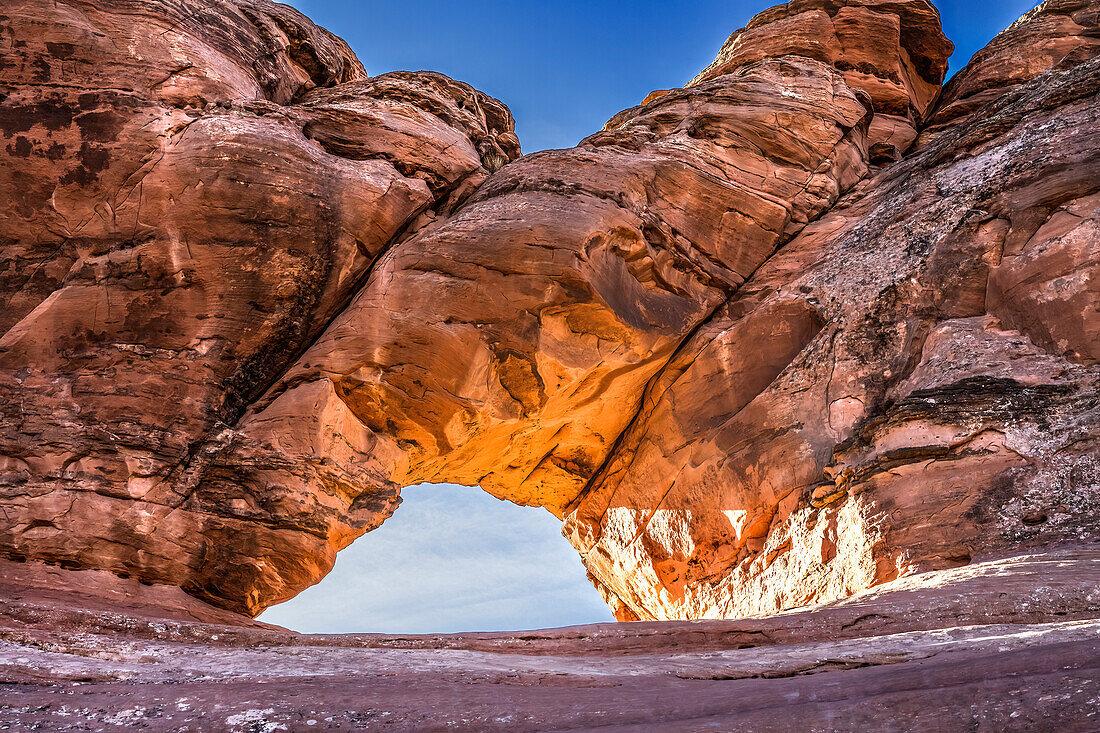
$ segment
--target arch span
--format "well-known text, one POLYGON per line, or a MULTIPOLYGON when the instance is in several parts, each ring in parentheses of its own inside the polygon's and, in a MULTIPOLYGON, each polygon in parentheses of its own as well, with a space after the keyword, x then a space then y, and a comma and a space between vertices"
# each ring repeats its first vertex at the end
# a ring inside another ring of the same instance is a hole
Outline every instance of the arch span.
POLYGON ((1097 216, 1095 8, 1046 2, 992 43, 934 108, 951 47, 928 0, 807 0, 766 10, 728 40, 715 63, 684 88, 652 96, 573 148, 520 157, 509 111, 500 102, 439 74, 398 72, 369 78, 345 44, 291 9, 263 0, 196 0, 191 4, 26 0, 4 18, 17 62, 0 64, 0 81, 22 92, 0 98, 4 134, 17 135, 1 170, 5 305, 0 349, 2 553, 177 585, 222 607, 254 614, 314 583, 331 569, 336 553, 395 511, 401 487, 423 482, 477 484, 500 498, 553 511, 618 618, 683 618, 766 612, 852 593, 918 568, 954 566, 983 551, 1095 532, 1095 322, 1091 249, 1097 216), (1014 513, 1028 505, 1083 508, 1065 521, 1020 524, 1014 513), (72 84, 73 64, 92 71, 72 84))

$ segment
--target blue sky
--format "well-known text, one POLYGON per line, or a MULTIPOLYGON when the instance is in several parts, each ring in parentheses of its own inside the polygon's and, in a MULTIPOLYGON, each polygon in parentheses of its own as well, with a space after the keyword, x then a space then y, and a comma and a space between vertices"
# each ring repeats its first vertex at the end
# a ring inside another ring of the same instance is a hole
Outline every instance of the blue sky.
POLYGON ((561 523, 546 510, 520 507, 497 499, 479 489, 450 485, 421 485, 403 490, 403 504, 389 520, 339 554, 335 568, 321 583, 263 614, 260 620, 315 634, 363 631, 407 633, 529 629, 614 620, 587 578, 578 555, 560 533, 561 523))
MULTIPOLYGON (((695 2, 475 0, 406 0, 400 3, 351 0, 294 0, 293 5, 349 42, 372 75, 399 69, 437 69, 499 98, 512 108, 524 152, 572 145, 601 127, 615 112, 638 103, 650 90, 680 86, 708 64, 729 34, 771 3, 767 0, 699 0, 695 2)), ((446 486, 406 488, 404 503, 393 518, 340 554, 334 573, 290 602, 269 610, 261 619, 307 632, 386 631, 403 633, 532 628, 610 620, 609 613, 588 581, 576 553, 560 535, 560 523, 547 512, 503 503, 476 489, 446 486)), ((957 47, 950 66, 955 72, 994 35, 1036 4, 1028 0, 939 0, 945 30, 957 47)))
MULTIPOLYGON (((645 0, 476 0, 409 0, 380 2, 372 0, 294 0, 290 2, 320 24, 349 41, 371 75, 399 69, 439 71, 466 82, 504 101, 513 111, 524 152, 571 146, 601 127, 614 113, 638 103, 651 90, 681 86, 711 61, 728 35, 775 0, 696 0, 688 2, 645 0)), ((1028 0, 938 0, 945 30, 957 46, 951 69, 961 68, 986 42, 1036 3, 1028 0)))

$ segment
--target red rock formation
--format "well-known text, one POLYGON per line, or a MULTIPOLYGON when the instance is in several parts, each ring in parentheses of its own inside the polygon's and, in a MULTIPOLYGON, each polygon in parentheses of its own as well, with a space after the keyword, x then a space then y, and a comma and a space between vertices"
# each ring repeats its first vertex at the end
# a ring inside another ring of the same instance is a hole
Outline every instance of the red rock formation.
POLYGON ((866 183, 772 258, 690 342, 649 390, 639 418, 566 524, 594 576, 636 616, 663 618, 767 612, 844 595, 918 569, 950 567, 1002 547, 1094 535, 1097 525, 1097 464, 1100 436, 1095 359, 1086 358, 1096 324, 1095 192, 1100 149, 1092 132, 1099 67, 1085 66, 1058 78, 1045 78, 988 113, 983 124, 957 130, 866 183), (1049 220, 1014 225, 1011 214, 1022 201, 1047 207, 1049 220), (1024 521, 1029 512, 1045 512, 1050 521, 1032 527, 1024 521), (1010 297, 999 282, 1024 268, 1035 277, 1014 275, 1010 297), (1049 253, 1041 270, 1021 253, 1049 253), (1040 324, 1030 329, 1013 317, 1021 311, 1040 324), (1005 150, 1028 150, 1026 167, 1005 150), (1062 343, 1046 336, 1058 328, 1062 343))
MULTIPOLYGON (((497 173, 454 218, 390 252, 355 299, 279 383, 245 415, 231 449, 223 453, 199 496, 260 502, 272 485, 290 486, 293 497, 311 497, 331 486, 405 485, 425 481, 478 484, 504 499, 545 506, 560 516, 585 485, 629 420, 645 385, 675 349, 793 230, 815 217, 866 170, 861 151, 863 107, 835 75, 811 61, 767 62, 695 89, 667 95, 619 129, 592 137, 578 149, 531 155, 497 173), (774 127, 775 98, 789 89, 788 131, 767 144, 765 156, 747 151, 774 127), (333 460, 313 468, 313 455, 327 455, 333 460)), ((300 500, 291 510, 317 517, 310 503, 300 500)), ((269 562, 286 561, 280 547, 269 562)))
MULTIPOLYGON (((639 417, 566 523, 592 574, 623 618, 680 618, 766 612, 842 596, 916 570, 950 567, 1005 547, 1096 536, 1100 492, 1100 414, 1097 403, 1098 262, 1097 233, 1100 147, 1093 132, 1100 66, 1052 56, 1041 40, 1050 8, 1041 7, 1019 24, 992 45, 1016 60, 1034 42, 1054 67, 1042 76, 1032 63, 1017 83, 997 82, 1001 94, 968 121, 941 133, 917 154, 864 183, 768 261, 651 385, 639 417)), ((961 79, 981 78, 968 67, 961 79)))
POLYGON ((1069 69, 1100 55, 1100 39, 1096 34, 1098 8, 1088 0, 1046 0, 1027 13, 976 54, 968 65, 949 81, 923 134, 925 140, 962 122, 965 118, 1014 88, 1052 69, 1069 69))
POLYGON ((508 112, 499 102, 439 75, 398 73, 368 79, 345 45, 285 7, 249 0, 207 0, 188 6, 78 1, 18 4, 2 21, 14 41, 0 64, 0 126, 5 136, 2 287, 9 300, 0 347, 5 554, 174 584, 226 608, 254 614, 324 576, 338 550, 393 512, 401 486, 426 480, 478 484, 499 497, 552 510, 620 619, 735 616, 836 599, 913 572, 963 565, 986 554, 1095 535, 1098 485, 1097 140, 1097 2, 1046 2, 982 51, 935 103, 951 49, 927 0, 801 0, 761 13, 726 43, 717 61, 686 87, 653 95, 571 150, 519 155, 508 112), (101 77, 85 72, 100 57, 112 59, 101 77), (914 153, 876 173, 907 150, 929 119, 914 153))
POLYGON ((716 60, 691 82, 691 86, 721 76, 749 63, 763 59, 791 55, 815 59, 838 69, 849 86, 868 93, 875 113, 868 135, 869 144, 892 148, 895 155, 908 149, 916 137, 916 132, 940 90, 954 46, 942 34, 938 12, 930 3, 921 1, 899 2, 892 0, 800 0, 773 7, 752 18, 745 28, 734 32, 721 49, 716 60))
MULTIPOLYGON (((384 249, 457 206, 503 161, 519 154, 509 111, 496 101, 436 73, 395 73, 369 79, 346 45, 286 6, 265 2, 28 2, 4 5, 0 121, 6 153, 0 175, 2 218, 0 397, 4 429, 0 435, 5 520, 0 523, 0 544, 8 555, 35 557, 82 567, 99 567, 159 582, 187 585, 203 555, 216 549, 220 532, 237 532, 249 547, 263 542, 238 527, 265 526, 235 504, 205 515, 190 500, 222 433, 344 306, 384 249)), ((325 541, 300 541, 297 556, 316 578, 330 567, 334 550, 325 541)), ((329 508, 362 531, 381 520, 376 511, 362 518, 339 496, 329 508)))
MULTIPOLYGON (((195 496, 206 505, 220 507, 237 502, 252 509, 276 493, 291 498, 279 511, 299 513, 339 546, 344 528, 321 524, 314 497, 338 487, 378 512, 377 490, 422 481, 476 483, 504 499, 545 506, 559 515, 578 497, 629 422, 645 386, 675 350, 772 252, 867 172, 865 95, 829 68, 803 57, 768 59, 768 53, 725 74, 661 96, 649 105, 623 113, 577 149, 533 155, 498 173, 453 219, 396 248, 380 263, 370 283, 280 382, 250 410, 195 496), (316 454, 333 459, 317 466, 316 454)), ((264 570, 249 568, 252 547, 234 558, 227 549, 200 569, 202 585, 225 584, 226 566, 236 569, 235 581, 263 597, 280 592, 269 568, 278 566, 280 582, 302 572, 294 541, 267 539, 264 570)), ((897 33, 879 37, 879 55, 908 57, 897 33)), ((911 104, 922 110, 928 101, 921 96, 911 104)))

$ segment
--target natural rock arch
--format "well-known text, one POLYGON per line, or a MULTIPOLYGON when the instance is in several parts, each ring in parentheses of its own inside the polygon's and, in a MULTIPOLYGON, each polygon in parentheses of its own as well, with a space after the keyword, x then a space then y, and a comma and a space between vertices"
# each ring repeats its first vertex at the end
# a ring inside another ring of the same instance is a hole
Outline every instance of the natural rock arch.
POLYGON ((1096 68, 1095 3, 1047 3, 992 44, 980 67, 964 70, 934 107, 951 49, 927 0, 808 0, 767 10, 730 38, 716 62, 688 85, 620 114, 576 148, 521 157, 508 110, 496 100, 438 74, 399 72, 369 79, 346 45, 290 9, 260 0, 196 0, 190 4, 27 0, 7 21, 22 59, 0 71, 17 91, 4 99, 3 133, 14 140, 4 171, 7 311, 1 343, 6 501, 0 544, 6 555, 95 568, 180 586, 223 607, 254 614, 323 577, 338 550, 394 511, 400 486, 423 481, 479 484, 500 497, 553 510, 615 612, 623 619, 736 615, 837 598, 915 569, 947 566, 1006 545, 1050 541, 1095 527, 1096 321, 1088 278, 1097 211, 1096 68), (1064 523, 1019 530, 1009 513, 1038 498, 1086 507, 1064 523), (1056 28, 1059 53, 1010 64, 1056 28), (141 60, 110 55, 104 38, 140 46, 141 60), (76 68, 87 87, 64 86, 76 68))

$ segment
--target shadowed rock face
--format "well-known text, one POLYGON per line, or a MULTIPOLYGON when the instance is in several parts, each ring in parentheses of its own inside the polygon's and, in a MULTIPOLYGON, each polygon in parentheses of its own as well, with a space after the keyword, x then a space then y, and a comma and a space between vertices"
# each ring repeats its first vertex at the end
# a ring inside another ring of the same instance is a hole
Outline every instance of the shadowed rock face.
MULTIPOLYGON (((344 307, 384 250, 457 207, 501 163, 519 154, 507 108, 467 86, 433 73, 398 73, 369 78, 346 45, 290 8, 266 2, 8 2, 3 8, 0 125, 5 155, 0 174, 2 216, 0 394, 4 511, 0 541, 6 553, 131 574, 151 581, 187 585, 226 541, 251 554, 267 543, 302 566, 295 577, 297 589, 328 571, 336 548, 380 521, 381 513, 351 507, 356 496, 334 492, 295 514, 273 488, 253 507, 209 501, 199 490, 224 433, 344 307), (284 526, 288 540, 270 543, 264 537, 284 526)), ((251 592, 237 585, 226 596, 251 592)))
POLYGON ((980 52, 937 100, 951 48, 926 0, 804 0, 758 14, 686 88, 653 94, 573 149, 519 156, 510 115, 501 103, 439 74, 401 72, 368 78, 345 44, 283 5, 208 0, 197 4, 19 2, 0 19, 9 46, 0 57, 2 170, 0 386, 4 554, 177 585, 225 608, 253 614, 322 578, 339 550, 395 510, 400 486, 426 481, 477 484, 499 497, 552 510, 620 619, 725 617, 837 599, 912 572, 961 566, 984 554, 1093 536, 1097 522, 1100 440, 1097 281, 1100 162, 1096 2, 1046 2, 980 52))
POLYGON ((976 54, 969 64, 946 84, 935 111, 922 133, 922 143, 940 132, 963 122, 966 118, 1020 85, 1052 69, 1068 69, 1100 56, 1100 37, 1097 32, 1099 10, 1095 2, 1087 0, 1048 0, 1027 13, 976 54))

